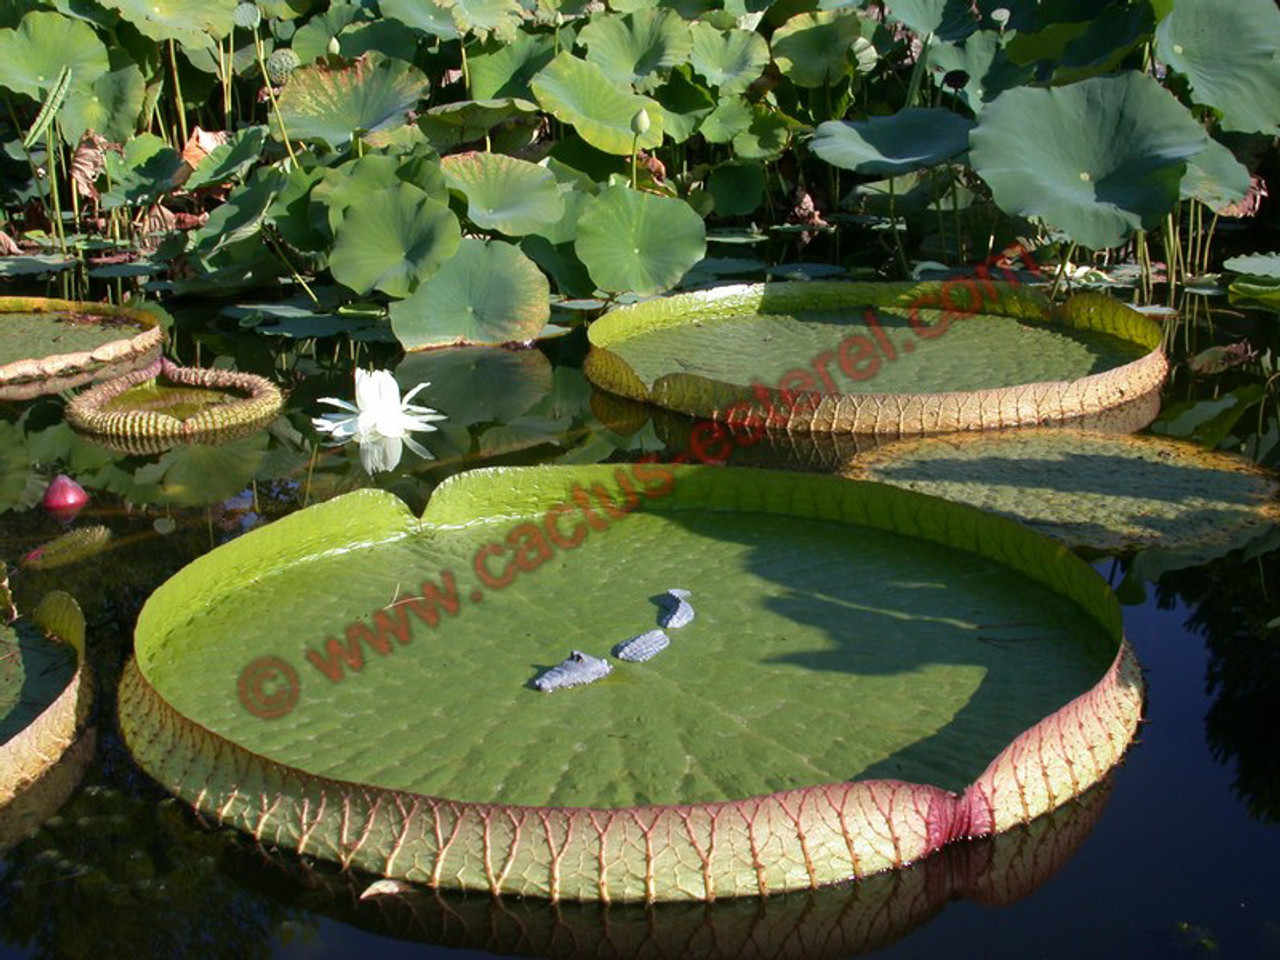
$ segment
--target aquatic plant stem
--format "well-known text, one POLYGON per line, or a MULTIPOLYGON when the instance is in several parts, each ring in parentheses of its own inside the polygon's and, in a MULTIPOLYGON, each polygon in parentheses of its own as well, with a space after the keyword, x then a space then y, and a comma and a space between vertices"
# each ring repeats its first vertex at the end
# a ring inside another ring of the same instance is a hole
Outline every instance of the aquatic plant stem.
POLYGON ((638 134, 633 134, 633 141, 631 151, 631 162, 630 166, 631 174, 631 188, 634 190, 638 189, 637 184, 637 166, 638 134))
POLYGON ((933 38, 933 32, 928 32, 921 41, 921 49, 914 65, 907 92, 906 101, 906 107, 915 106, 927 64, 930 44, 933 38))
POLYGON ((1049 296, 1050 301, 1055 299, 1062 281, 1067 274, 1068 268, 1077 248, 1077 244, 1073 241, 1069 247, 1067 253, 1060 263, 1049 296))
POLYGON ((65 255, 67 251, 67 247, 62 217, 60 198, 57 181, 58 171, 57 144, 55 140, 55 126, 51 125, 46 132, 46 141, 49 189, 52 202, 54 231, 58 241, 60 251, 65 255))
POLYGON ((894 183, 894 178, 890 175, 889 182, 889 194, 891 229, 898 258, 904 276, 910 277, 910 268, 898 229, 898 222, 896 212, 896 195, 894 183))
POLYGON ((278 104, 270 77, 266 67, 263 45, 256 25, 254 31, 254 41, 256 58, 258 63, 270 104, 280 128, 281 137, 293 167, 299 165, 291 144, 286 125, 278 104))
POLYGON ((168 43, 169 60, 173 77, 175 98, 179 131, 181 135, 180 148, 187 143, 189 136, 185 112, 185 108, 180 79, 175 47, 175 41, 171 39, 168 43))

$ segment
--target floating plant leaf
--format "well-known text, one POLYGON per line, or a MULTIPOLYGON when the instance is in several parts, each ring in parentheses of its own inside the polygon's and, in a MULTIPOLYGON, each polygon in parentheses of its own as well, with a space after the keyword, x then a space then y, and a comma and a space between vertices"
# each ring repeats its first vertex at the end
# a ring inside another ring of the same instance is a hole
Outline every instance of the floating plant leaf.
POLYGON ((597 286, 606 291, 630 291, 641 294, 654 294, 673 287, 687 271, 705 255, 706 243, 705 226, 701 218, 685 201, 639 192, 619 184, 605 190, 588 202, 580 215, 575 248, 597 286))
POLYGON ((497 344, 534 339, 549 320, 549 286, 544 275, 516 246, 504 242, 465 238, 454 255, 407 299, 392 305, 390 312, 393 332, 407 351, 454 344, 497 344))
POLYGON ((458 249, 462 233, 457 219, 445 204, 431 198, 423 190, 406 183, 400 183, 368 195, 363 201, 350 207, 335 234, 335 241, 329 264, 335 279, 362 296, 376 289, 395 297, 406 297, 420 281, 431 274, 458 249))
POLYGON ((743 92, 755 80, 760 77, 770 58, 768 44, 757 32, 734 29, 723 31, 701 20, 691 25, 692 46, 689 61, 695 70, 723 95, 743 92))
POLYGON ((438 486, 421 520, 387 492, 362 491, 312 507, 244 535, 199 559, 152 594, 138 621, 135 656, 120 687, 120 728, 143 770, 199 808, 270 843, 406 880, 555 899, 696 900, 810 888, 915 862, 954 838, 1004 831, 1067 802, 1106 775, 1137 729, 1142 703, 1140 671, 1121 635, 1121 611, 1102 579, 1079 558, 1021 525, 933 497, 832 477, 643 464, 468 471, 438 486), (675 582, 695 592, 699 616, 658 658, 621 664, 592 684, 546 696, 528 683, 574 648, 597 658, 653 622, 652 597, 675 582), (414 735, 390 738, 373 719, 392 712, 414 735), (608 604, 581 590, 586 576, 609 592, 608 604), (558 610, 553 622, 529 615, 533 605, 558 610))
MULTIPOLYGON (((279 98, 279 108, 290 138, 321 140, 335 148, 346 147, 357 133, 374 133, 405 125, 409 113, 426 94, 430 82, 419 70, 401 61, 381 59, 375 64, 366 56, 349 65, 333 67, 324 65, 306 66, 294 71, 279 98)), ((278 137, 280 129, 273 127, 278 137)))
POLYGON ((1264 253, 1236 256, 1223 261, 1224 268, 1233 272, 1252 277, 1265 278, 1280 282, 1280 253, 1264 253))
POLYGON ((474 34, 482 38, 493 37, 502 41, 510 41, 516 37, 521 22, 522 8, 517 0, 452 0, 447 6, 460 33, 474 34))
POLYGON ((1156 56, 1189 79, 1194 102, 1214 107, 1221 115, 1222 129, 1273 134, 1280 132, 1280 11, 1271 0, 1240 0, 1227 4, 1206 0, 1179 0, 1155 29, 1156 56))
POLYGON ((444 41, 457 40, 460 36, 458 28, 448 7, 433 0, 380 0, 379 9, 383 16, 393 18, 416 30, 444 41))
POLYGON ((462 192, 467 200, 467 217, 478 227, 515 236, 536 232, 558 221, 564 213, 564 204, 554 175, 544 167, 506 155, 476 151, 448 156, 441 162, 449 188, 462 192))
POLYGON ((468 53, 472 96, 478 100, 505 97, 530 99, 534 96, 529 85, 530 80, 552 60, 556 52, 555 39, 552 35, 521 33, 510 43, 491 42, 474 54, 468 53))
POLYGON ((157 357, 165 335, 151 313, 126 307, 37 298, 0 297, 0 396, 20 398, 61 390, 113 372, 131 369, 133 365, 150 362, 157 357))
POLYGON ((51 11, 34 10, 24 14, 17 28, 0 30, 0 87, 42 102, 65 66, 71 70, 71 86, 68 95, 73 101, 92 97, 92 86, 95 80, 112 70, 108 53, 92 27, 83 22, 51 11))
POLYGON ((594 63, 561 53, 533 78, 530 85, 539 103, 562 122, 572 124, 582 138, 593 147, 610 154, 629 155, 635 142, 640 148, 648 149, 661 145, 663 137, 661 106, 651 99, 634 94, 615 83, 594 63), (651 123, 650 128, 636 140, 631 127, 632 120, 640 110, 647 110, 651 123))
POLYGON ((772 40, 773 57, 780 70, 797 86, 814 88, 835 83, 852 71, 848 56, 854 41, 861 36, 861 22, 857 16, 843 11, 822 11, 794 16, 776 30, 772 40))
POLYGON ((996 202, 1004 212, 1040 217, 1065 231, 1077 242, 1093 249, 1118 245, 1138 229, 1149 229, 1161 222, 1178 198, 1186 161, 1206 148, 1206 132, 1174 98, 1151 77, 1131 72, 1117 76, 1094 78, 1060 88, 1021 88, 1007 91, 985 107, 971 136, 971 164, 992 189, 996 202))
POLYGON ((492 135, 497 136, 505 128, 515 127, 517 117, 530 128, 536 127, 538 122, 535 116, 538 109, 535 104, 524 100, 507 97, 487 101, 473 100, 455 102, 432 107, 418 119, 418 126, 435 149, 444 152, 454 149, 457 145, 481 140, 492 135))
POLYGON ((858 121, 828 121, 819 125, 811 142, 812 151, 832 165, 860 173, 897 175, 934 165, 965 151, 974 122, 950 111, 933 108, 906 108, 893 115, 858 121))
POLYGON ((85 621, 74 599, 64 592, 47 593, 29 619, 0 618, 0 811, 5 812, 27 792, 38 788, 59 758, 74 745, 87 723, 92 698, 91 671, 85 668, 85 621))
POLYGON ((397 381, 406 392, 421 383, 428 384, 415 401, 448 414, 450 423, 468 426, 478 423, 510 423, 525 414, 552 389, 553 379, 551 364, 544 353, 537 349, 511 350, 488 347, 471 347, 410 354, 394 371, 397 381))
POLYGON ((858 479, 875 480, 969 504, 1016 519, 1070 545, 1111 552, 1153 546, 1171 550, 1217 547, 1222 551, 1243 545, 1280 520, 1274 497, 1280 485, 1274 476, 1237 457, 1206 451, 1196 445, 1153 437, 1120 436, 1072 430, 1027 430, 904 440, 856 458, 845 473, 858 479))
POLYGON ((1079 294, 1053 309, 1034 291, 973 279, 893 284, 818 281, 731 286, 648 301, 616 309, 592 324, 587 333, 592 347, 583 368, 593 383, 612 392, 682 413, 748 426, 800 433, 916 434, 1064 421, 1118 406, 1160 387, 1167 372, 1159 324, 1115 300, 1096 294, 1079 294))
POLYGON ((620 16, 593 19, 578 33, 578 42, 587 48, 587 60, 598 65, 611 80, 623 85, 637 85, 644 89, 650 87, 670 68, 688 61, 692 48, 690 26, 674 11, 663 9, 646 9, 620 16))

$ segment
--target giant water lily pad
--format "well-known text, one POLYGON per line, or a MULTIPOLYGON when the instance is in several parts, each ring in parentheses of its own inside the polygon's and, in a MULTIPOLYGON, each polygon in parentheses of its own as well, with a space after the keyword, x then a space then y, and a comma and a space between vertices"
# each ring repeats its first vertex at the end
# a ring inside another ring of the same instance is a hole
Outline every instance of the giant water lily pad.
POLYGON ((1218 552, 1243 545, 1280 520, 1280 506, 1274 501, 1280 485, 1274 475, 1244 460, 1189 444, 1155 437, 1118 436, 1084 431, 1020 431, 907 439, 857 457, 844 471, 851 477, 879 481, 967 503, 1017 519, 1071 545, 1109 551, 1156 546, 1172 551, 1216 547, 1218 552))
POLYGON ((972 278, 942 283, 892 284, 810 282, 731 286, 639 303, 613 311, 592 325, 585 371, 595 384, 618 394, 691 415, 798 432, 842 432, 900 435, 1066 421, 1113 407, 1157 389, 1167 372, 1158 323, 1116 301, 1096 294, 1079 294, 1057 308, 1025 289, 972 278))
POLYGON ((54 392, 113 373, 126 371, 141 363, 151 363, 159 354, 164 335, 155 315, 142 310, 116 306, 39 298, 0 297, 0 398, 25 398, 48 392, 54 392))
POLYGON ((939 499, 834 477, 643 464, 470 471, 439 486, 421 520, 388 493, 363 490, 292 515, 205 555, 155 591, 142 612, 120 699, 122 731, 137 760, 163 784, 200 808, 265 840, 348 866, 438 886, 571 899, 699 899, 807 888, 908 864, 958 837, 990 834, 1027 821, 1083 792, 1116 762, 1137 727, 1142 698, 1139 671, 1122 636, 1119 606, 1099 576, 1065 549, 1013 522, 939 499), (605 658, 615 643, 654 627, 654 595, 676 586, 691 589, 696 616, 654 661, 615 664, 607 678, 587 686, 543 694, 530 681, 574 648, 605 658))
POLYGON ((70 595, 57 592, 46 595, 29 619, 10 620, 14 613, 10 604, 7 580, 0 569, 0 808, 0 848, 21 835, 29 825, 31 810, 14 811, 28 793, 38 793, 45 810, 64 799, 70 790, 56 769, 57 761, 80 740, 88 718, 92 698, 91 675, 84 660, 84 618, 70 595))
POLYGON ((257 431, 275 418, 283 404, 283 395, 269 380, 247 373, 222 369, 183 368, 163 358, 148 367, 96 386, 79 395, 66 408, 69 423, 108 446, 118 445, 129 452, 155 452, 179 442, 217 443, 257 431))

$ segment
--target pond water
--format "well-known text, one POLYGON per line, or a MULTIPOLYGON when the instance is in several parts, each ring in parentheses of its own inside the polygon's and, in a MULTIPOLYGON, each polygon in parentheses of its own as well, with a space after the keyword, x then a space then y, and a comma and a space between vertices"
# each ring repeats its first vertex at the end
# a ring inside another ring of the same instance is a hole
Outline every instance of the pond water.
MULTIPOLYGON (((152 783, 129 759, 113 721, 115 692, 138 609, 153 588, 202 552, 302 506, 370 483, 353 448, 312 451, 310 418, 326 411, 320 397, 350 398, 352 365, 393 366, 394 347, 245 335, 193 308, 180 313, 172 336, 177 359, 265 374, 291 389, 284 415, 268 431, 221 445, 140 457, 108 452, 79 440, 63 422, 60 397, 0 405, 0 490, 9 498, 0 517, 0 556, 15 561, 63 530, 37 505, 43 478, 66 471, 91 488, 91 503, 74 526, 106 525, 114 535, 108 550, 87 561, 48 571, 23 570, 12 578, 20 605, 54 587, 71 591, 85 608, 97 685, 97 749, 76 793, 35 835, 0 856, 0 957, 167 956, 304 958, 363 955, 459 958, 504 956, 839 957, 871 953, 885 957, 1280 957, 1280 632, 1267 626, 1280 615, 1280 556, 1270 543, 1164 573, 1144 590, 1126 583, 1125 629, 1146 672, 1149 698, 1138 741, 1108 781, 1054 815, 994 841, 960 843, 906 871, 815 894, 646 910, 424 894, 360 902, 367 881, 291 855, 270 855, 232 832, 209 827, 152 783)), ((676 453, 687 429, 590 390, 579 370, 586 341, 580 330, 523 353, 472 350, 405 359, 401 381, 433 383, 417 399, 450 415, 427 440, 434 462, 406 453, 398 469, 376 480, 420 511, 441 479, 475 466, 544 462, 590 463, 676 453)), ((1197 378, 1180 366, 1166 389, 1158 432, 1204 438, 1212 430, 1273 464, 1280 430, 1271 400, 1224 424, 1231 400, 1259 397, 1260 375, 1248 367, 1197 378)), ((1224 308, 1212 318, 1217 343, 1247 335, 1255 347, 1275 346, 1274 315, 1251 316, 1224 308)), ((1178 356, 1210 345, 1208 316, 1198 307, 1199 321, 1179 333, 1178 356)), ((1119 587, 1129 565, 1105 558, 1096 568, 1119 587)), ((792 450, 792 465, 828 462, 824 455, 792 450)))

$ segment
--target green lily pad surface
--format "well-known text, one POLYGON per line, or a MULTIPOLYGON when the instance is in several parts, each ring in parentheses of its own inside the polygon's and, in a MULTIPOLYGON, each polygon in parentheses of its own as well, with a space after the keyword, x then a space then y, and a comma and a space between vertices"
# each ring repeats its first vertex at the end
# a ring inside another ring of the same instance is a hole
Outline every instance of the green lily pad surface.
POLYGON ((579 899, 694 899, 810 887, 903 865, 960 836, 992 833, 1051 809, 1095 783, 1123 750, 1140 715, 1141 687, 1120 632, 1119 608, 1099 577, 1065 550, 1013 523, 934 498, 842 478, 642 464, 471 471, 440 486, 420 521, 389 494, 364 490, 293 515, 199 559, 155 592, 139 619, 135 659, 121 689, 122 730, 140 763, 170 789, 259 837, 372 871, 443 886, 579 899), (673 586, 692 590, 693 622, 670 630, 670 648, 645 664, 613 659, 612 647, 656 626, 656 598, 673 586), (575 649, 612 662, 612 672, 592 685, 544 693, 531 682, 575 649))
POLYGON ((1120 436, 1087 432, 1037 430, 903 440, 857 458, 845 472, 855 478, 879 481, 970 504, 1020 520, 1067 544, 1109 551, 1151 546, 1169 549, 1189 549, 1211 545, 1241 546, 1280 519, 1275 497, 1280 485, 1272 474, 1238 458, 1163 438, 1120 436))
POLYGON ((0 297, 0 397, 20 398, 62 389, 83 381, 117 370, 123 371, 158 356, 164 333, 152 314, 123 307, 38 298, 0 297))
POLYGON ((63 753, 74 744, 87 719, 91 697, 90 677, 84 670, 84 620, 78 606, 68 594, 57 592, 46 595, 29 619, 8 620, 12 615, 7 580, 0 570, 0 595, 5 609, 0 609, 0 839, 10 832, 6 812, 28 791, 39 789, 63 753))
POLYGON ((1053 309, 1038 295, 1003 284, 973 280, 920 284, 788 283, 729 287, 644 302, 613 311, 590 327, 591 351, 584 370, 601 388, 691 415, 798 431, 910 434, 1067 420, 1113 407, 1158 387, 1168 367, 1159 346, 1159 325, 1116 301, 1084 293, 1053 309))

